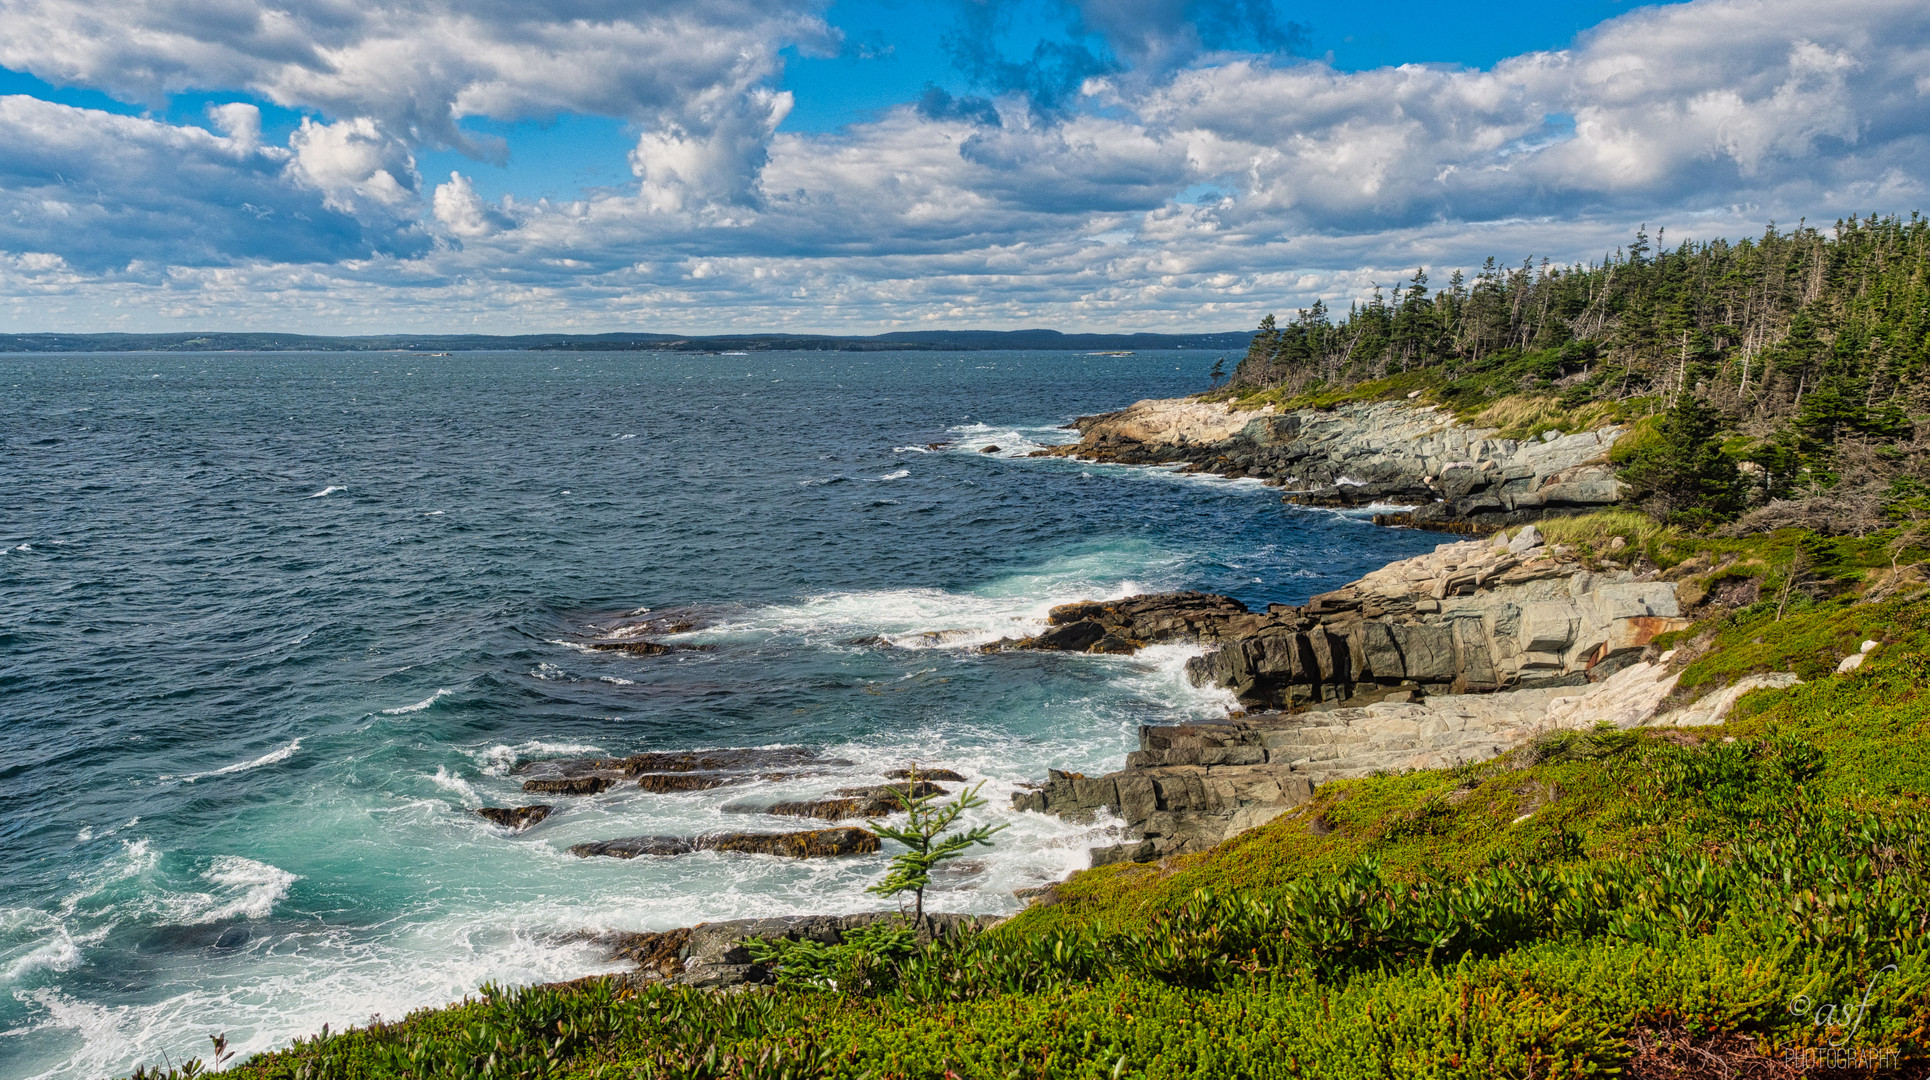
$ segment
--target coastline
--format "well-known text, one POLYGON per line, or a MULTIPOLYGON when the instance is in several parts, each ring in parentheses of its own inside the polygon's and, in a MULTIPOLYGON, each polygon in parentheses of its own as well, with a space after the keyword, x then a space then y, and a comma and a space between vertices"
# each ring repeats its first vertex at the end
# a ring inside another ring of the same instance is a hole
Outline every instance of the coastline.
MULTIPOLYGON (((1628 554, 1580 557, 1575 545, 1545 543, 1531 522, 1598 511, 1619 494, 1606 458, 1619 427, 1531 440, 1503 439, 1424 405, 1382 401, 1340 410, 1242 410, 1189 397, 1149 400, 1072 422, 1081 438, 1028 455, 1152 467, 1261 480, 1292 504, 1339 508, 1387 506, 1372 519, 1378 526, 1489 534, 1526 524, 1515 536, 1442 543, 1433 553, 1393 561, 1300 607, 1275 604, 1257 613, 1231 597, 1197 593, 1153 594, 1061 605, 1038 636, 989 642, 978 649, 1132 654, 1151 644, 1206 645, 1187 667, 1189 682, 1231 691, 1242 704, 1225 721, 1143 725, 1121 768, 1094 777, 1058 769, 1011 797, 1013 807, 1087 824, 1107 814, 1128 832, 1128 840, 1089 851, 1090 868, 1203 852, 1306 804, 1325 783, 1391 770, 1439 769, 1490 760, 1550 730, 1719 724, 1743 692, 1794 681, 1757 678, 1700 710, 1673 697, 1681 667, 1653 641, 1693 623, 1684 613, 1710 598, 1703 585, 1628 554), (1304 477, 1334 482, 1296 488, 1304 477)), ((719 988, 764 978, 741 945, 761 933, 836 943, 838 920, 877 918, 866 912, 699 924, 650 939, 649 959, 631 977, 719 988)), ((1050 902, 1062 881, 1023 891, 1027 904, 1050 902)))
MULTIPOLYGON (((1672 953, 1587 942, 1511 952, 1517 939, 1389 975, 1326 984, 1331 964, 1306 986, 1244 976, 1216 942, 1244 919, 1275 919, 1288 908, 1244 908, 1246 891, 1350 889, 1391 911, 1433 889, 1488 889, 1523 872, 1557 883, 1623 871, 1588 860, 1642 858, 1665 814, 1731 813, 1677 780, 1658 787, 1654 806, 1624 796, 1620 754, 1694 763, 1735 743, 1738 760, 1780 761, 1774 719, 1813 699, 1841 702, 1856 689, 1830 672, 1894 679, 1911 661, 1879 626, 1908 607, 1871 603, 1923 585, 1922 572, 1877 574, 1832 635, 1827 667, 1791 659, 1826 612, 1793 621, 1790 635, 1753 652, 1711 615, 1762 609, 1767 552, 1737 541, 1655 543, 1597 515, 1560 512, 1383 565, 1304 604, 1255 610, 1213 593, 1167 593, 1061 604, 1040 633, 977 648, 1124 654, 1150 646, 1205 645, 1187 669, 1192 683, 1233 692, 1246 707, 1219 721, 1143 726, 1123 769, 1093 776, 1057 771, 1013 799, 1019 810, 1126 823, 1138 838, 1089 852, 1092 868, 1027 894, 1028 906, 1009 919, 940 918, 924 937, 916 993, 774 993, 740 993, 774 976, 748 943, 754 938, 862 950, 863 934, 891 912, 731 920, 595 940, 634 970, 504 991, 278 1051, 244 1064, 246 1075, 282 1077, 327 1046, 348 1058, 405 1051, 466 1060, 464 1046, 436 1041, 451 1023, 520 1032, 538 1017, 641 1013, 607 1044, 572 1044, 580 1060, 690 1066, 718 1054, 821 1053, 804 1075, 846 1075, 885 1062, 885 1074, 926 1075, 938 1049, 975 1076, 1056 1031, 1130 1033, 1136 1015, 1159 1017, 1153 1043, 1125 1043, 1117 1062, 1175 1054, 1202 1062, 1194 1075, 1221 1075, 1252 1051, 1216 1021, 1198 1027, 1212 1045, 1170 1044, 1197 1007, 1263 1007, 1267 1053, 1341 1069, 1368 1038, 1375 1060, 1447 1061, 1438 1043, 1378 1025, 1394 981, 1407 980, 1451 1004, 1483 979, 1553 978, 1575 951, 1581 972, 1534 1001, 1503 996, 1474 1016, 1456 1061, 1607 1063, 1686 1034, 1618 1013, 1617 979, 1655 967, 1696 995, 1739 985, 1733 962, 1699 929, 1704 968, 1676 972, 1672 953), (1059 1010, 1072 1003, 1070 1021, 1016 1020, 1008 1010, 1059 1010), (1706 669, 1727 650, 1738 659, 1713 680, 1706 669), (660 1009, 688 1018, 675 1027, 654 1024, 660 1009), (1338 1023, 1307 1025, 1303 1005, 1338 1023), (1523 1008, 1537 1017, 1529 1029, 1511 1026, 1523 1008), (932 1006, 953 1019, 931 1028, 932 1006)), ((539 770, 670 777, 670 763, 642 755, 539 770)), ((1375 962, 1419 963, 1418 956, 1369 944, 1349 946, 1375 962)), ((1810 975, 1777 971, 1776 993, 1810 975)), ((1254 948, 1281 948, 1275 926, 1254 948)), ((1762 798, 1788 797, 1777 779, 1762 798)))

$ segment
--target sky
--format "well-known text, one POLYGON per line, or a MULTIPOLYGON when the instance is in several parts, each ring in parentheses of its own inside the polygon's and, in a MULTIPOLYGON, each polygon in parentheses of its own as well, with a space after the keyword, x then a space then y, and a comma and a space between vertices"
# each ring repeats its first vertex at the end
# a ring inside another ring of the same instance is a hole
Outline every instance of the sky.
POLYGON ((1485 260, 1598 261, 1645 226, 1667 242, 1758 236, 1768 225, 1930 209, 1930 6, 1917 0, 1689 0, 1683 3, 1146 0, 0 0, 0 331, 597 332, 877 332, 902 329, 1234 330, 1322 299, 1338 308, 1425 268, 1437 279, 1485 260))

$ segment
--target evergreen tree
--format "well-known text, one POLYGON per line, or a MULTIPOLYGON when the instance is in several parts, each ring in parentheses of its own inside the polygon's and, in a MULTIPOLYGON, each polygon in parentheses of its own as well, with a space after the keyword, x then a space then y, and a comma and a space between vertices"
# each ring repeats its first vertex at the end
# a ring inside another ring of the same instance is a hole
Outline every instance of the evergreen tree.
POLYGON ((893 857, 886 878, 866 890, 887 897, 909 891, 915 895, 915 922, 922 927, 924 891, 930 882, 930 871, 939 863, 960 857, 973 845, 992 846, 991 836, 1007 826, 1003 823, 993 826, 978 826, 961 832, 944 833, 963 813, 986 803, 977 793, 982 784, 961 791, 953 801, 935 806, 936 794, 914 796, 908 793, 917 789, 920 780, 914 767, 904 787, 894 786, 889 790, 908 815, 904 826, 875 825, 872 830, 880 837, 902 843, 908 850, 893 857))
POLYGON ((1653 517, 1666 522, 1702 527, 1735 517, 1742 507, 1742 480, 1737 466, 1722 451, 1716 437, 1721 419, 1697 394, 1684 392, 1656 424, 1656 437, 1637 447, 1621 473, 1621 479, 1636 489, 1636 497, 1653 517))

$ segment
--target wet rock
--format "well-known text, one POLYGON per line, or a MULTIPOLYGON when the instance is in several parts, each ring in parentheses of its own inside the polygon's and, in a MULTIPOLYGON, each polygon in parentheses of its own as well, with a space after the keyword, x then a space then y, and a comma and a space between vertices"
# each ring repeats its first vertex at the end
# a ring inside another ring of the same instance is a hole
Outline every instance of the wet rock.
MULTIPOLYGON (((914 770, 917 778, 924 781, 966 783, 966 777, 954 770, 939 768, 914 770)), ((884 774, 889 779, 908 780, 915 774, 913 769, 897 769, 884 774)))
POLYGON ((881 785, 869 787, 838 789, 827 799, 783 802, 767 807, 764 812, 785 816, 811 817, 826 820, 884 816, 902 811, 903 805, 893 792, 900 792, 911 798, 949 794, 947 790, 922 779, 918 784, 881 785))
POLYGON ((629 960, 635 964, 637 973, 664 979, 672 978, 684 972, 684 954, 688 948, 692 932, 689 927, 659 932, 624 932, 599 936, 596 940, 607 948, 610 960, 629 960))
POLYGON ((979 452, 983 454, 992 454, 1000 452, 1002 448, 995 444, 982 447, 979 452))
POLYGON ((484 807, 476 809, 476 813, 495 824, 513 831, 522 831, 546 819, 553 812, 554 806, 547 804, 534 804, 517 807, 484 807))
POLYGON ((804 817, 830 821, 856 818, 884 816, 898 809, 896 805, 855 798, 785 801, 767 806, 733 805, 723 808, 729 812, 767 813, 781 816, 804 817))
POLYGON ((638 786, 643 790, 655 793, 673 793, 706 790, 751 779, 752 777, 740 774, 690 772, 686 773, 646 773, 637 777, 638 786))
POLYGON ((595 642, 586 643, 587 647, 596 651, 617 652, 643 656, 663 655, 675 651, 675 647, 645 640, 595 642))
POLYGON ((831 794, 841 797, 856 797, 877 800, 894 800, 898 794, 913 799, 936 795, 947 795, 949 791, 932 782, 930 777, 922 775, 918 782, 836 789, 831 794))
POLYGON ((787 833, 722 833, 690 838, 670 836, 641 836, 573 845, 569 852, 580 857, 609 857, 627 859, 643 856, 670 856, 705 850, 811 858, 875 853, 880 846, 877 836, 861 828, 844 827, 787 833))
POLYGON ((1058 606, 1049 612, 1047 629, 1034 637, 997 642, 984 647, 985 651, 1016 650, 1068 651, 1127 655, 1149 644, 1175 641, 1212 640, 1242 616, 1250 614, 1244 604, 1228 596, 1195 592, 1174 593, 1141 595, 1110 602, 1089 601, 1058 606))
POLYGON ((597 757, 546 759, 521 763, 511 772, 539 780, 556 780, 600 776, 616 780, 648 774, 698 772, 729 773, 758 771, 770 776, 770 770, 799 768, 812 765, 825 766, 849 765, 847 761, 821 759, 817 750, 806 747, 763 747, 674 752, 646 752, 619 758, 597 757))
POLYGON ((702 849, 746 853, 766 854, 802 858, 825 857, 876 853, 880 848, 879 837, 867 830, 854 827, 836 828, 787 833, 727 833, 704 837, 701 842, 702 849))
POLYGON ((522 786, 523 792, 582 796, 598 794, 614 785, 615 779, 604 775, 589 775, 526 780, 522 786))
POLYGON ((665 856, 686 854, 698 850, 697 839, 672 836, 636 836, 605 841, 597 841, 574 845, 569 849, 570 853, 579 857, 607 857, 627 859, 643 856, 665 856))

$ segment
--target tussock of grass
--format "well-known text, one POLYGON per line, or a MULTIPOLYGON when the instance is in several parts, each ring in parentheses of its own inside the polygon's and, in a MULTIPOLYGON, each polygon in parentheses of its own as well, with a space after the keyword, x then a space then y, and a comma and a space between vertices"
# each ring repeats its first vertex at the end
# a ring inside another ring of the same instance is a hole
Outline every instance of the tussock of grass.
POLYGON ((1549 518, 1537 523, 1536 527, 1548 543, 1586 545, 1596 552, 1606 552, 1617 536, 1642 551, 1658 540, 1680 538, 1679 531, 1656 522, 1646 514, 1627 510, 1607 510, 1578 516, 1549 518))
POLYGON ((1523 440, 1537 438, 1549 431, 1558 430, 1565 434, 1592 430, 1612 423, 1626 422, 1625 410, 1619 402, 1595 401, 1571 408, 1563 406, 1558 398, 1542 395, 1516 394, 1496 400, 1466 418, 1476 426, 1498 429, 1497 437, 1523 440))

